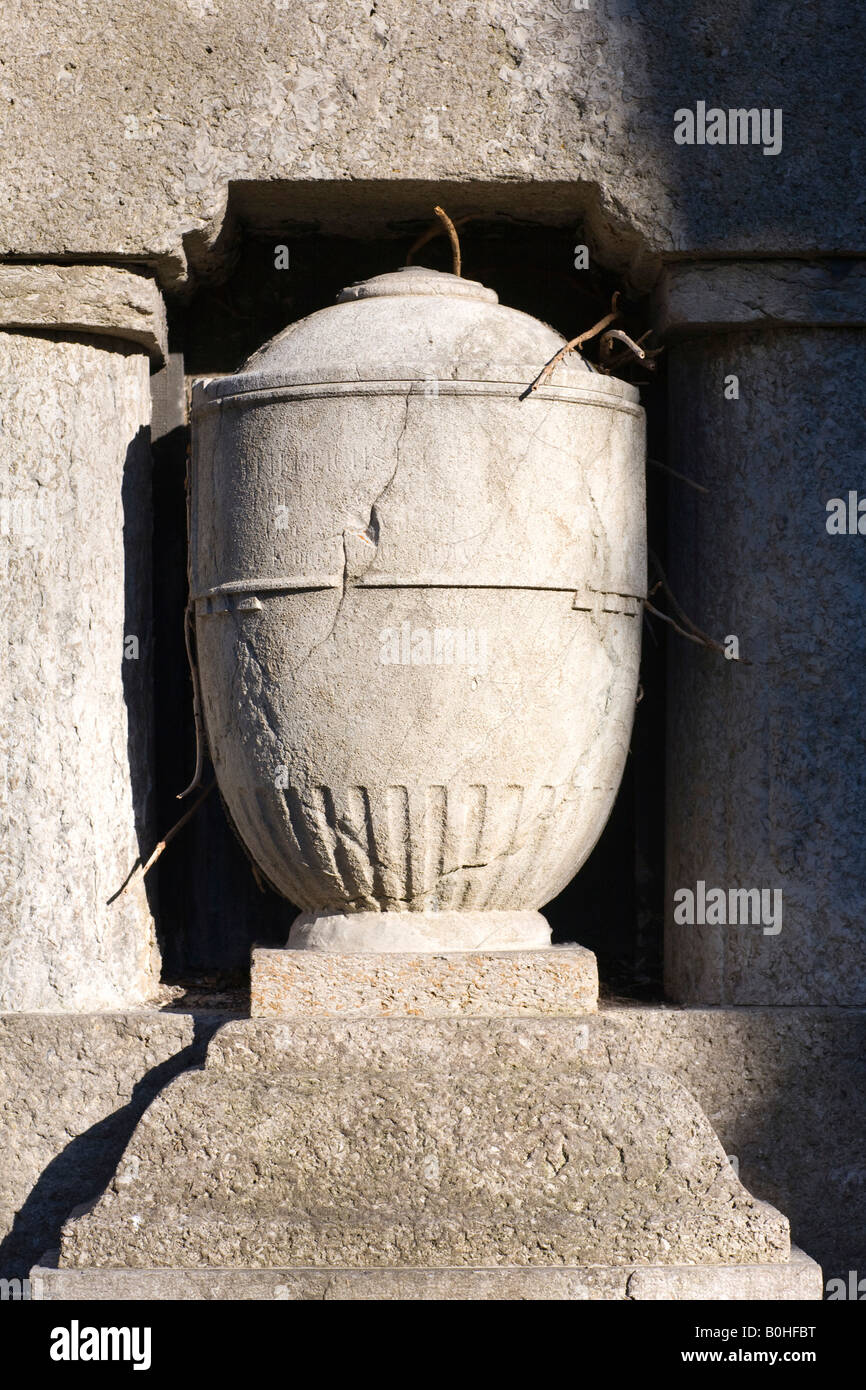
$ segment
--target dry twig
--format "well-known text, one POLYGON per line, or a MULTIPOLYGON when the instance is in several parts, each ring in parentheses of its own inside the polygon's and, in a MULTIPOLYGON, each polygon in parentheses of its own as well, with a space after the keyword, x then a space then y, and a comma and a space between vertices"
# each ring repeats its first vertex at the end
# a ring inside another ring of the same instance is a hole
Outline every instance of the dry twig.
POLYGON ((594 338, 619 316, 618 304, 619 292, 613 294, 611 305, 611 311, 593 326, 565 344, 557 352, 542 369, 536 378, 522 394, 520 400, 525 399, 539 387, 545 383, 561 360, 571 351, 579 350, 582 344, 594 338))
MULTIPOLYGON (((407 253, 405 264, 408 266, 412 264, 415 254, 425 245, 436 237, 443 234, 447 230, 443 225, 441 220, 437 217, 423 233, 414 242, 407 253)), ((478 214, 468 214, 453 220, 452 224, 455 230, 462 227, 474 219, 478 214)))
POLYGON ((713 639, 704 634, 693 633, 680 626, 673 618, 657 609, 650 603, 648 599, 644 599, 644 607, 651 614, 668 624, 681 636, 697 644, 717 651, 724 655, 726 649, 713 639))
POLYGON ((461 277, 461 254, 458 235, 454 224, 450 218, 440 206, 434 206, 434 212, 444 225, 446 229, 451 243, 453 262, 453 274, 457 277, 461 277))
MULTIPOLYGON (((647 355, 645 350, 627 334, 622 329, 609 329, 602 337, 600 344, 600 355, 603 361, 609 360, 611 356, 613 339, 617 339, 625 344, 631 354, 644 361, 647 355)), ((627 354, 619 354, 622 356, 627 354)))
POLYGON ((648 463, 665 471, 700 492, 709 495, 710 489, 700 484, 666 464, 654 458, 647 458, 648 463))
POLYGON ((183 799, 200 785, 204 762, 204 729, 197 662, 193 653, 192 634, 192 621, 194 613, 194 602, 190 600, 184 614, 184 637, 193 693, 193 709, 196 751, 196 761, 192 780, 184 790, 176 795, 177 800, 183 799))
POLYGON ((635 357, 642 362, 646 370, 654 371, 656 365, 654 359, 664 351, 663 347, 652 349, 645 349, 641 346, 651 334, 653 330, 648 330, 635 341, 622 330, 612 329, 602 337, 600 345, 601 371, 609 374, 635 357), (626 344, 626 350, 612 356, 612 339, 618 339, 626 344))
POLYGON ((130 872, 119 889, 108 901, 108 906, 118 899, 139 872, 142 877, 147 874, 160 857, 167 846, 184 826, 192 817, 216 785, 215 779, 204 789, 183 815, 171 828, 159 842, 145 863, 139 858, 133 866, 130 872))
MULTIPOLYGON (((648 556, 660 576, 651 593, 661 586, 681 623, 676 622, 672 617, 658 610, 650 603, 648 598, 643 601, 646 610, 668 624, 683 637, 697 644, 718 652, 727 658, 726 647, 697 627, 687 615, 673 593, 663 569, 656 555, 651 550, 648 556)), ((752 665, 749 660, 738 656, 733 658, 745 665, 752 665)))

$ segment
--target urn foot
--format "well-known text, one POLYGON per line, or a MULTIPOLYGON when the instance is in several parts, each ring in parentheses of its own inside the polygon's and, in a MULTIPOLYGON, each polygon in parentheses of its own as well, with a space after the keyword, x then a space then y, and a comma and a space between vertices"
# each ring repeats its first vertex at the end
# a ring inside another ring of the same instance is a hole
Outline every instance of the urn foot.
POLYGON ((360 952, 447 952, 464 951, 533 950, 551 947, 550 926, 540 912, 528 910, 416 912, 303 913, 292 924, 288 945, 292 949, 347 953, 360 952))

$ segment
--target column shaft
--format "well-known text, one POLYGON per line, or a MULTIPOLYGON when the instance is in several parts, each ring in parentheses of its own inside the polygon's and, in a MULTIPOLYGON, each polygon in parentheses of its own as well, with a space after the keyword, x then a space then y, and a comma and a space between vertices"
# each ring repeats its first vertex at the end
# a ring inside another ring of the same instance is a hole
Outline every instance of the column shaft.
POLYGON ((766 1005, 866 1005, 866 888, 860 856, 866 800, 863 718, 866 696, 866 535, 827 533, 827 502, 856 490, 866 499, 863 389, 866 309, 862 266, 851 262, 829 267, 778 264, 671 268, 660 298, 660 325, 668 334, 673 467, 709 490, 706 495, 672 479, 668 569, 672 589, 695 624, 718 639, 738 637, 740 663, 670 636, 667 777, 666 977, 670 995, 687 1003, 766 1005), (690 888, 699 913, 700 884, 725 892, 725 921, 677 922, 674 895, 690 888), (761 921, 740 896, 732 913, 731 890, 781 890, 763 901, 761 921))
MULTIPOLYGON (((0 681, 4 711, 0 736, 0 795, 3 853, 0 863, 0 1010, 82 1010, 123 1007, 151 996, 158 974, 153 918, 140 876, 112 902, 138 855, 152 846, 151 594, 150 407, 148 358, 142 338, 125 338, 123 302, 153 293, 151 283, 128 272, 86 267, 0 267, 0 592, 0 681)), ((132 319, 139 328, 147 319, 146 306, 132 319)))

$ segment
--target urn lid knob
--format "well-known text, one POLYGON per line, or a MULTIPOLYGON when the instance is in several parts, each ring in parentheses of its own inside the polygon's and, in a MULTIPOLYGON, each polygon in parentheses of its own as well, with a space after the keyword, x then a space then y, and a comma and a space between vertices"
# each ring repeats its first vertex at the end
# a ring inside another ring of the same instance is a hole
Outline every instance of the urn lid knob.
POLYGON ((336 299, 340 303, 389 296, 416 296, 420 295, 479 300, 493 304, 498 304, 498 296, 495 291, 484 286, 479 282, 420 266, 411 265, 355 283, 343 289, 336 299))

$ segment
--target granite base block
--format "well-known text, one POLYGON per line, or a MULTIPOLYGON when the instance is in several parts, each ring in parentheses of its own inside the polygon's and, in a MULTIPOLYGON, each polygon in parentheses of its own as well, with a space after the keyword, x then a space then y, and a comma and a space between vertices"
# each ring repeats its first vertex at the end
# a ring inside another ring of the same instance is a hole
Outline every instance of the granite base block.
POLYGON ((593 952, 576 945, 528 950, 376 953, 257 948, 252 952, 251 1011, 253 1017, 313 1018, 410 1016, 427 1018, 468 1017, 570 1016, 597 1010, 598 970, 593 952))

